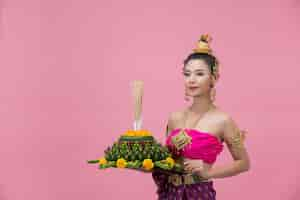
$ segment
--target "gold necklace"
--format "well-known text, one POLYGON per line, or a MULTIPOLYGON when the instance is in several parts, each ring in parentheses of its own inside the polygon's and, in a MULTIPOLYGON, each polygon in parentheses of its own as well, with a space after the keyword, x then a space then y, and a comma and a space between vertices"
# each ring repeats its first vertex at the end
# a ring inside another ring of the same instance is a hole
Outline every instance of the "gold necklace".
MULTIPOLYGON (((197 119, 195 124, 197 124, 201 119, 202 118, 214 107, 212 106, 205 112, 197 119)), ((185 112, 184 128, 188 129, 188 126, 187 128, 186 123, 188 116, 188 108, 185 112)), ((193 128, 192 126, 191 129, 193 128)))

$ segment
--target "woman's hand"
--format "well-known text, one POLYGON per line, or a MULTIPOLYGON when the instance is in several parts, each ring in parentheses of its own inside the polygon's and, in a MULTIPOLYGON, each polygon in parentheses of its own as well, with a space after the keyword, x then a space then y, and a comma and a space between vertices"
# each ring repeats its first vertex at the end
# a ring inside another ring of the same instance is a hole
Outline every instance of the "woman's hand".
POLYGON ((207 179, 211 178, 208 169, 204 168, 204 164, 202 160, 189 159, 185 158, 183 164, 184 162, 184 170, 190 173, 194 173, 198 175, 202 178, 207 179))

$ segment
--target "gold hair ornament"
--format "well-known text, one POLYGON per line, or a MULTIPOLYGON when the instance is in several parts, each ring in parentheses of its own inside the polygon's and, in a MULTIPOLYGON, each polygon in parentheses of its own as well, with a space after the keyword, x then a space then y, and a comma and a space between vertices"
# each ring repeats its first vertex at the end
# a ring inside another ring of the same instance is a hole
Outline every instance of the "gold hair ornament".
MULTIPOLYGON (((192 50, 196 53, 203 53, 214 56, 212 53, 213 53, 212 48, 211 50, 210 44, 212 40, 212 37, 208 34, 202 34, 200 37, 200 38, 197 43, 197 48, 196 48, 192 50)), ((220 79, 219 78, 219 71, 218 62, 216 58, 213 66, 212 67, 212 73, 216 80, 220 79)))

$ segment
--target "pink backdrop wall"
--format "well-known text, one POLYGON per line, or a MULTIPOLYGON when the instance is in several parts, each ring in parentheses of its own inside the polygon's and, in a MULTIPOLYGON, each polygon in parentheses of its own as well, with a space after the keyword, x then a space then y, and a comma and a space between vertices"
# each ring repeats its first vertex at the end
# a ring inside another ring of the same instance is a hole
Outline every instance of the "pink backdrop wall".
MULTIPOLYGON (((1 2, 0 45, 0 159, 0 200, 6 200, 121 199, 155 199, 155 187, 150 175, 124 170, 115 170, 98 171, 95 166, 87 165, 85 160, 99 157, 108 144, 110 144, 124 131, 131 128, 133 116, 129 84, 131 80, 140 79, 145 82, 144 105, 143 109, 144 127, 152 131, 159 140, 163 140, 168 113, 188 105, 183 98, 183 85, 181 73, 182 61, 195 46, 195 42, 202 33, 210 33, 213 37, 213 47, 222 63, 220 80, 217 86, 217 104, 237 121, 240 127, 249 131, 248 139, 246 144, 252 161, 252 170, 239 176, 214 180, 218 199, 252 199, 295 200, 300 198, 300 185, 298 168, 300 167, 299 152, 300 130, 299 119, 300 103, 299 86, 300 4, 297 0, 281 1, 275 0, 227 1, 142 1, 138 0, 122 1, 65 1, 61 0, 43 1, 34 0, 20 1, 11 1, 1 2)), ((221 165, 232 161, 227 148, 219 157, 215 165, 221 165)))

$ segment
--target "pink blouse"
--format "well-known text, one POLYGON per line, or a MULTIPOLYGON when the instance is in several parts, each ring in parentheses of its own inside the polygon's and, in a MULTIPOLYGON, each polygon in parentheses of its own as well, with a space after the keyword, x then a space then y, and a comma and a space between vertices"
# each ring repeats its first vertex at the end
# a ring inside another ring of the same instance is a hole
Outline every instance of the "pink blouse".
MULTIPOLYGON (((211 164, 215 162, 218 155, 218 154, 222 152, 223 148, 223 144, 219 141, 218 137, 212 134, 194 129, 188 129, 186 128, 182 130, 185 130, 186 130, 187 134, 192 138, 191 143, 186 146, 181 150, 179 151, 179 155, 180 155, 187 158, 194 159, 200 159, 207 163, 211 164)), ((182 129, 181 128, 177 128, 172 131, 168 136, 166 140, 166 146, 170 149, 174 149, 175 146, 172 142, 171 137, 179 133, 182 129)))

